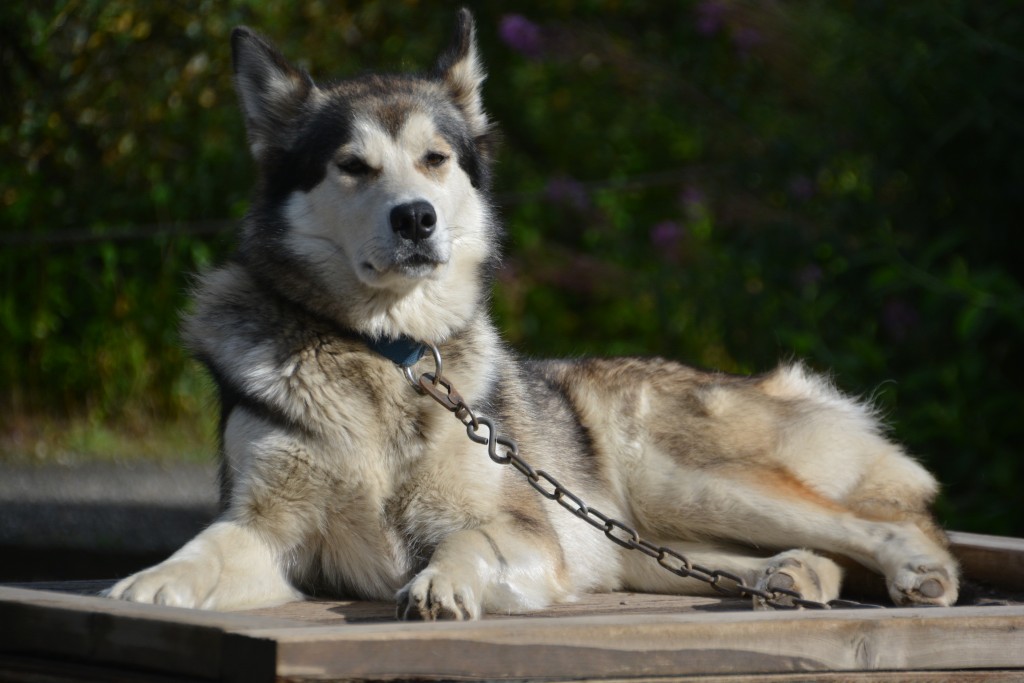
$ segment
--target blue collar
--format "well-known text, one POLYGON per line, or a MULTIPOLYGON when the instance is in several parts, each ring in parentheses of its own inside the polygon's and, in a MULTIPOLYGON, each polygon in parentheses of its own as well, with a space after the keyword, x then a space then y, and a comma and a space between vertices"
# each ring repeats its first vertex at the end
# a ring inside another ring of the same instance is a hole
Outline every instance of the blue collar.
POLYGON ((373 338, 363 335, 359 335, 371 350, 388 359, 402 367, 410 367, 420 360, 427 351, 427 346, 408 337, 388 338, 373 338))

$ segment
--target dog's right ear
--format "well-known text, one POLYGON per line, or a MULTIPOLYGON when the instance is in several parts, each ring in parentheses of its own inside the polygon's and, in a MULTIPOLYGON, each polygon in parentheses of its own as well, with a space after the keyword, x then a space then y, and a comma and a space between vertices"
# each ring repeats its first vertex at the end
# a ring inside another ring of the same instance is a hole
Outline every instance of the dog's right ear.
POLYGON ((258 160, 267 148, 273 145, 273 141, 282 139, 283 132, 315 87, 313 81, 305 71, 294 67, 265 39, 247 27, 236 27, 231 36, 235 83, 244 117, 251 151, 258 160))

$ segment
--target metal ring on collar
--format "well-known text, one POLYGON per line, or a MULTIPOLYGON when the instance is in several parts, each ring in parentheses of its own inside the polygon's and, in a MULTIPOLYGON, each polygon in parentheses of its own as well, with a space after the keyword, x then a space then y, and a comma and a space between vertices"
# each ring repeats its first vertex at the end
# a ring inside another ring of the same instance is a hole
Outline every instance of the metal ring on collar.
MULTIPOLYGON (((442 376, 442 361, 440 353, 436 345, 429 343, 424 345, 430 349, 435 365, 435 369, 432 382, 435 387, 440 383, 442 376)), ((401 368, 405 377, 411 386, 415 389, 418 394, 422 395, 426 393, 419 383, 413 371, 413 365, 402 365, 401 368)))

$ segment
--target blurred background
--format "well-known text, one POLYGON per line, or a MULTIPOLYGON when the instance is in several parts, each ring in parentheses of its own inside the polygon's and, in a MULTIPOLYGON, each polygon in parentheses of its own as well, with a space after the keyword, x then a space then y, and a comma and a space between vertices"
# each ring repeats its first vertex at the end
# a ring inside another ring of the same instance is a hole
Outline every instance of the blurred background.
MULTIPOLYGON (((1024 535, 1022 379, 1024 204, 1024 6, 1018 0, 817 0, 656 2, 538 0, 474 5, 481 50, 489 72, 484 101, 503 132, 495 190, 508 232, 507 253, 492 297, 500 326, 512 345, 528 355, 657 354, 728 372, 764 372, 782 359, 799 358, 834 375, 837 385, 878 405, 894 435, 942 479, 938 516, 953 529, 1024 535)), ((229 33, 237 23, 257 27, 317 78, 345 77, 367 70, 427 70, 449 39, 456 3, 295 1, 160 3, 132 0, 0 3, 0 151, 0 479, 23 492, 13 473, 95 471, 119 462, 138 468, 208 467, 214 458, 216 417, 210 384, 179 347, 177 325, 192 274, 228 255, 254 179, 231 81, 229 33)), ((0 528, 28 510, 8 502, 0 528)))

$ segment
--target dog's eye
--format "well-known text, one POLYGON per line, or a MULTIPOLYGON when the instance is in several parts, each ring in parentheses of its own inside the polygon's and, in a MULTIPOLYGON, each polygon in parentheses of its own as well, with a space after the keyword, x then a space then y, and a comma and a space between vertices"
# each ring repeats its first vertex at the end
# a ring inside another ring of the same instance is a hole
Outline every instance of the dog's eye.
POLYGON ((373 170, 365 161, 357 157, 352 157, 340 161, 337 165, 341 172, 353 176, 366 176, 373 170))
POLYGON ((449 158, 447 155, 437 152, 428 152, 423 159, 426 166, 434 168, 442 166, 449 158))

